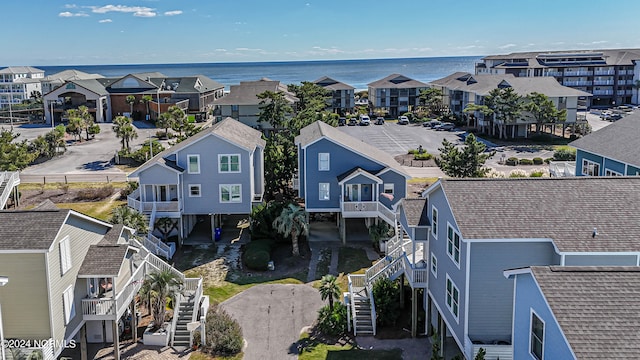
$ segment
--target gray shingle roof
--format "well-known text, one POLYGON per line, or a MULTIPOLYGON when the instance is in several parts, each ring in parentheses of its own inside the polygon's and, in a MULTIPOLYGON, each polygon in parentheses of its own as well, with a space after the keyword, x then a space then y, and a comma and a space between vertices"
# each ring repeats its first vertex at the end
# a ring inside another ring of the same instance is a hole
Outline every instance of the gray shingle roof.
POLYGON ((57 209, 41 208, 40 210, 18 211, 0 211, 0 250, 45 250, 49 249, 57 234, 71 210, 65 209, 57 209))
POLYGON ((104 78, 104 76, 97 74, 91 74, 83 72, 78 70, 69 69, 50 75, 49 75, 42 79, 42 81, 57 81, 64 82, 70 80, 74 80, 104 78))
POLYGON ((532 272, 554 315, 578 359, 637 359, 640 352, 640 301, 640 267, 531 267, 532 272))
POLYGON ((564 86, 557 82, 556 78, 550 77, 516 77, 511 74, 483 74, 475 75, 464 72, 456 72, 446 77, 430 82, 430 84, 445 87, 451 90, 456 90, 474 93, 478 95, 485 96, 498 87, 498 85, 505 82, 509 85, 521 96, 525 96, 533 92, 541 93, 551 97, 586 96, 593 96, 589 93, 564 86))
POLYGON ((425 209, 426 203, 427 205, 427 200, 422 198, 419 199, 415 198, 404 198, 401 202, 401 206, 405 214, 409 226, 429 226, 430 224, 427 213, 425 209))
POLYGON ((0 74, 12 74, 31 73, 44 73, 44 70, 29 66, 10 66, 12 67, 7 67, 0 70, 0 74))
MULTIPOLYGON (((440 181, 463 239, 552 239, 560 252, 609 252, 640 251, 640 177, 575 177, 571 178, 505 179, 445 179, 440 181), (596 227, 598 234, 594 239, 591 234, 596 227)), ((437 188, 433 185, 428 191, 437 188)))
POLYGON ((403 89, 408 88, 425 88, 428 86, 425 83, 412 79, 400 74, 392 74, 384 78, 373 82, 368 84, 368 87, 375 88, 403 89))
POLYGON ((640 113, 630 114, 612 124, 570 143, 569 145, 581 150, 599 155, 635 166, 640 167, 640 113))
POLYGON ((279 81, 275 81, 267 79, 263 79, 256 81, 244 81, 237 85, 231 85, 229 94, 226 95, 221 98, 214 100, 213 105, 255 105, 259 104, 261 100, 257 98, 257 95, 266 92, 264 91, 280 92, 284 94, 287 101, 292 104, 300 100, 295 95, 287 90, 286 86, 282 85, 279 81))
POLYGON ((172 86, 172 90, 178 93, 192 93, 196 92, 200 93, 204 93, 217 90, 224 88, 224 85, 204 75, 193 75, 195 76, 175 77, 169 77, 151 78, 149 81, 159 87, 164 80, 166 86, 167 85, 172 86), (174 87, 174 84, 178 84, 177 88, 174 87), (200 86, 197 85, 199 81, 200 86))
MULTIPOLYGON (((350 149, 382 165, 393 169, 397 172, 403 175, 408 176, 407 174, 397 161, 389 154, 369 144, 359 140, 347 134, 336 128, 321 121, 317 121, 300 130, 300 134, 295 139, 295 143, 305 147, 319 139, 325 137, 335 142, 348 149, 350 149)), ((357 166, 359 164, 353 164, 357 166)))
POLYGON ((128 245, 124 244, 117 245, 101 243, 97 245, 90 245, 79 271, 78 276, 99 276, 110 277, 117 276, 128 248, 128 245))
POLYGON ((109 244, 117 244, 120 237, 124 229, 124 225, 122 224, 114 224, 112 228, 108 230, 108 231, 100 242, 100 244, 108 245, 109 244))
POLYGON ((74 80, 70 81, 71 83, 75 83, 76 85, 84 88, 101 96, 105 96, 109 94, 104 84, 103 83, 104 79, 96 79, 74 80))
POLYGON ((326 76, 324 76, 312 82, 326 89, 334 91, 337 90, 351 90, 356 89, 352 86, 347 84, 333 79, 326 76))
POLYGON ((145 163, 128 176, 135 177, 137 173, 155 164, 163 164, 180 171, 184 170, 172 160, 166 159, 171 155, 176 153, 180 150, 201 139, 212 134, 220 137, 232 143, 245 148, 249 151, 253 151, 257 147, 265 148, 266 142, 262 137, 262 133, 234 119, 228 117, 208 128, 204 129, 195 135, 161 152, 145 163))

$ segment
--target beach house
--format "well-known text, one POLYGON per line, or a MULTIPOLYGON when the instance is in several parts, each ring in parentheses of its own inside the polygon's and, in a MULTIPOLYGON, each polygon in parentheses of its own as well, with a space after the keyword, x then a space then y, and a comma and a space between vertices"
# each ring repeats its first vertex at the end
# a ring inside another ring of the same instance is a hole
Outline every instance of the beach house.
POLYGON ((24 100, 29 100, 33 92, 42 93, 41 80, 44 76, 44 70, 39 69, 29 66, 14 66, 0 69, 0 109, 6 109, 10 106, 21 104, 24 100))

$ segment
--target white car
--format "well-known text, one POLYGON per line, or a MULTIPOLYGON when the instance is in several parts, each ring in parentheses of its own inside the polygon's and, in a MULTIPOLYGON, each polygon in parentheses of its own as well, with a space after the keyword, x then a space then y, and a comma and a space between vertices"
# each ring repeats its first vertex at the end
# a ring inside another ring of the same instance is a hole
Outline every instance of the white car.
POLYGON ((367 126, 371 124, 369 116, 360 114, 362 115, 358 116, 360 117, 360 120, 359 125, 362 126, 367 126))
POLYGON ((400 116, 398 120, 398 124, 403 125, 409 124, 409 120, 407 116, 400 116))

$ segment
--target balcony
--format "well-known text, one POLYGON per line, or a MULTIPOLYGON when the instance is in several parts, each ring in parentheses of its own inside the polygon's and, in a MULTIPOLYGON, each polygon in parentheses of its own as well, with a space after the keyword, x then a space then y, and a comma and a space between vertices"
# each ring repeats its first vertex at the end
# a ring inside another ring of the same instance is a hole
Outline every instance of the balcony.
POLYGON ((591 71, 565 71, 564 74, 564 76, 589 76, 593 75, 593 72, 591 71))
POLYGON ((341 204, 341 208, 342 216, 346 218, 380 217, 390 223, 395 223, 395 216, 394 212, 378 201, 343 201, 341 204))
POLYGON ((589 81, 566 81, 566 80, 561 83, 565 86, 591 86, 593 82, 589 81))
POLYGON ((595 72, 594 70, 594 75, 598 76, 599 75, 615 75, 615 71, 613 70, 596 70, 595 72))
POLYGON ((127 197, 127 203, 128 206, 137 210, 142 213, 150 213, 155 210, 156 212, 167 213, 179 213, 181 210, 181 202, 177 200, 173 201, 141 201, 140 190, 141 189, 137 189, 127 197))
POLYGON ((613 85, 614 83, 614 81, 612 80, 594 80, 592 84, 597 86, 600 85, 613 85))
POLYGON ((550 76, 559 77, 563 76, 563 73, 559 71, 548 71, 543 73, 543 76, 550 76))
POLYGON ((613 90, 593 90, 593 95, 613 95, 613 90))

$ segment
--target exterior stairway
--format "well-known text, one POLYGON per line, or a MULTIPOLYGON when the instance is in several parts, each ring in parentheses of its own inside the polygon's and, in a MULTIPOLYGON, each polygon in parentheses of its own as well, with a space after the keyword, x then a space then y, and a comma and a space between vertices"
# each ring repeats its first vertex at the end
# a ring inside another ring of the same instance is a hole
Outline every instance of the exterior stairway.
POLYGON ((369 297, 364 296, 358 296, 353 298, 353 309, 355 309, 354 318, 353 320, 354 324, 354 329, 357 329, 357 334, 366 336, 368 335, 372 336, 375 335, 374 325, 373 322, 375 321, 372 316, 371 303, 369 297))
POLYGON ((7 202, 15 186, 20 185, 20 178, 18 172, 0 172, 0 210, 5 208, 7 202))
MULTIPOLYGON (((179 346, 190 347, 190 332, 187 328, 188 323, 192 322, 195 304, 195 298, 193 295, 182 299, 184 300, 179 304, 177 324, 175 330, 173 346, 179 346)), ((195 309, 196 312, 199 309, 195 309)))

